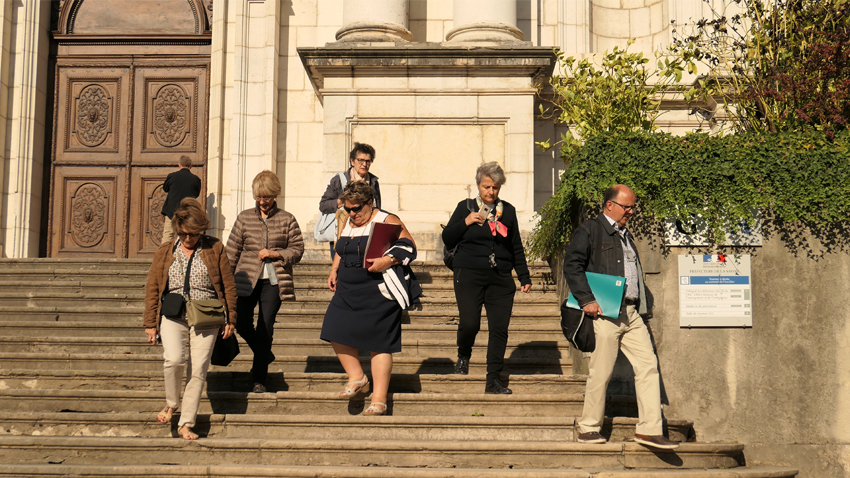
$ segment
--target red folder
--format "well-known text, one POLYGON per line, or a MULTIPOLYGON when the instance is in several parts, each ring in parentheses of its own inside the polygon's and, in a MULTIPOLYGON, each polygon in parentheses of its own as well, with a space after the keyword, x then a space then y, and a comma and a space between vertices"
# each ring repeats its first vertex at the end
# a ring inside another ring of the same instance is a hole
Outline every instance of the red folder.
POLYGON ((364 257, 363 266, 368 269, 373 264, 368 261, 381 258, 385 253, 399 237, 402 228, 400 224, 395 224, 379 222, 374 222, 372 226, 366 246, 364 257))

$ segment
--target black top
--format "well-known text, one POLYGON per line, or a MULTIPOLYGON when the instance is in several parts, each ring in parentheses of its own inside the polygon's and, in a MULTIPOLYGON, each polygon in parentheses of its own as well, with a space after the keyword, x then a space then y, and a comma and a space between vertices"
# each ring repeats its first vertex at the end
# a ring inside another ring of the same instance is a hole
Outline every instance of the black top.
POLYGON ((181 169, 168 175, 163 186, 163 190, 168 193, 162 209, 161 214, 171 219, 183 198, 190 197, 197 198, 201 190, 201 179, 197 176, 191 173, 189 169, 181 169))
POLYGON ((495 253, 497 269, 509 271, 514 268, 522 285, 531 284, 530 276, 520 235, 515 207, 503 200, 503 214, 500 221, 507 229, 507 237, 499 235, 493 236, 487 223, 482 225, 474 224, 467 226, 464 220, 473 210, 478 211, 475 200, 464 200, 459 203, 442 233, 442 239, 447 250, 458 246, 453 263, 454 267, 486 269, 490 269, 489 254, 495 253))
MULTIPOLYGON (((324 214, 332 214, 338 210, 337 199, 341 196, 343 189, 339 176, 336 173, 331 179, 328 186, 319 203, 319 210, 324 214)), ((374 194, 374 207, 380 209, 381 205, 381 197, 378 179, 374 174, 369 173, 369 182, 374 194)), ((348 182, 350 182, 351 174, 351 167, 344 174, 348 182)))

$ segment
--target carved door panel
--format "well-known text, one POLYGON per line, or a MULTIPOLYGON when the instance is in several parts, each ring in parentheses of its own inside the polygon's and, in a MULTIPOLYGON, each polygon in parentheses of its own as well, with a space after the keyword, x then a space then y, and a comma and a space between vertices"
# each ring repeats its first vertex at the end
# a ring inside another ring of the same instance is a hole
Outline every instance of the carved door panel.
POLYGON ((51 253, 52 257, 122 257, 125 199, 126 167, 99 167, 57 166, 54 171, 53 188, 54 201, 53 205, 51 253))
MULTIPOLYGON (((131 205, 129 219, 129 257, 149 257, 154 253, 161 243, 163 227, 170 227, 165 216, 160 214, 167 194, 163 190, 163 184, 168 174, 177 170, 172 166, 166 167, 133 167, 131 175, 131 205)), ((205 178, 205 167, 193 167, 192 172, 202 178, 205 178)), ((203 205, 205 194, 205 183, 202 182, 202 190, 199 199, 203 205)))
POLYGON ((134 137, 132 160, 133 165, 176 165, 181 155, 186 155, 191 158, 194 166, 200 166, 205 161, 207 118, 207 70, 205 66, 187 67, 173 67, 152 66, 135 68, 135 85, 134 98, 136 113, 133 127, 134 137))
POLYGON ((165 196, 162 185, 168 173, 176 171, 180 156, 187 154, 193 161, 192 171, 202 179, 202 204, 205 200, 208 81, 208 65, 202 61, 178 65, 147 61, 134 64, 127 60, 126 65, 116 60, 111 65, 58 63, 57 67, 55 132, 51 202, 51 227, 49 253, 55 257, 150 257, 160 244, 163 224, 160 212, 165 196))
POLYGON ((87 164, 122 165, 128 162, 128 146, 127 137, 129 130, 128 108, 130 95, 129 80, 129 67, 71 66, 58 66, 56 121, 56 145, 55 164, 87 164))

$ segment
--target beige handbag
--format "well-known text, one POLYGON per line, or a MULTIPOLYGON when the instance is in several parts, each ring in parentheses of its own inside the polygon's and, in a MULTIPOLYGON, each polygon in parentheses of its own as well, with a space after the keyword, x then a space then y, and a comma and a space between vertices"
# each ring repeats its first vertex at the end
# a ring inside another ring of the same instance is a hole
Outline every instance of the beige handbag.
POLYGON ((213 299, 211 300, 192 300, 187 302, 187 322, 190 327, 204 328, 207 327, 218 327, 224 325, 226 320, 225 313, 225 308, 219 299, 213 299))

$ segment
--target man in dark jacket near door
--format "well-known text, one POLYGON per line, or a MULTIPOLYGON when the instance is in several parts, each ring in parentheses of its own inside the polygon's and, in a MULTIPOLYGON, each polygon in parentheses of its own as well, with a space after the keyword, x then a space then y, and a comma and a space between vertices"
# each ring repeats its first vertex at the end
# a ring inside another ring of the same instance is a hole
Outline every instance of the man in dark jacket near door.
POLYGON ((192 162, 190 157, 184 155, 179 158, 179 170, 168 175, 163 186, 163 190, 168 194, 162 208, 161 214, 167 218, 164 222, 162 242, 163 244, 173 239, 173 233, 171 228, 168 223, 172 218, 182 199, 186 197, 198 198, 201 190, 201 179, 190 171, 192 166, 192 162))

